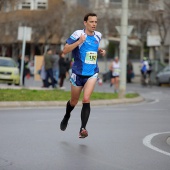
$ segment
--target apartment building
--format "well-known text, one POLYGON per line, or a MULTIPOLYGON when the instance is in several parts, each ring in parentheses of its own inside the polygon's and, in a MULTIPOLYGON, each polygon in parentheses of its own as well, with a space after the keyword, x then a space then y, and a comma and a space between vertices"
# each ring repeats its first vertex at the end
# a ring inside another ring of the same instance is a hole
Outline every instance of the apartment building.
MULTIPOLYGON (((3 6, 0 6, 0 24, 1 28, 0 35, 1 36, 0 43, 0 54, 11 56, 16 55, 21 48, 21 42, 17 40, 17 32, 18 26, 25 24, 31 27, 34 23, 32 40, 29 42, 27 42, 27 47, 26 54, 34 53, 39 54, 42 50, 45 43, 55 44, 60 44, 63 35, 64 29, 60 29, 61 35, 57 35, 54 33, 55 29, 59 29, 59 26, 61 26, 62 21, 56 21, 55 18, 60 18, 60 20, 65 19, 61 14, 66 8, 56 9, 57 3, 63 3, 67 6, 67 9, 71 9, 72 6, 80 6, 85 8, 98 14, 99 21, 98 28, 103 34, 103 38, 112 40, 114 42, 116 51, 115 50, 115 55, 117 55, 119 48, 119 33, 116 28, 116 26, 120 26, 121 10, 122 0, 14 0, 10 1, 3 1, 6 2, 14 2, 12 3, 4 3, 3 6), (51 18, 51 22, 56 23, 52 26, 47 28, 48 31, 45 34, 42 29, 38 27, 36 29, 35 25, 39 22, 44 22, 44 26, 48 26, 47 18, 51 18), (50 10, 53 15, 48 15, 50 10), (48 42, 46 42, 46 37, 49 37, 48 42), (51 31, 54 34, 47 33, 51 31), (49 30, 52 28, 53 26, 53 30, 49 30), (38 47, 42 46, 42 48, 38 47)), ((149 28, 150 34, 157 34, 154 24, 147 24, 152 22, 153 18, 152 14, 156 11, 160 12, 164 11, 164 0, 129 0, 129 25, 133 26, 132 32, 129 37, 129 53, 132 57, 137 58, 142 55, 147 38, 147 32, 149 28)), ((149 50, 152 55, 153 50, 152 46, 149 50)), ((102 44, 104 45, 108 44, 105 40, 102 44)))
MULTIPOLYGON (((26 55, 42 54, 44 43, 48 43, 53 44, 55 45, 60 43, 60 38, 53 32, 55 31, 50 28, 49 29, 43 27, 48 26, 50 27, 50 24, 55 21, 56 23, 56 24, 61 21, 56 21, 57 17, 62 18, 59 16, 55 16, 58 14, 54 14, 55 10, 59 11, 59 7, 63 4, 63 0, 14 0, 10 1, 4 1, 4 2, 0 7, 0 24, 1 28, 0 33, 1 38, 0 41, 0 55, 7 56, 11 56, 15 58, 17 55, 21 53, 21 50, 22 42, 17 39, 18 35, 18 27, 21 26, 25 26, 32 27, 32 37, 31 41, 27 42, 26 47, 26 55), (44 24, 44 26, 40 27, 44 24)), ((54 26, 54 30, 55 28, 57 26, 54 26)))
POLYGON ((32 10, 36 10, 47 9, 48 7, 48 0, 23 0, 25 1, 21 0, 15 0, 11 1, 4 1, 1 7, 1 13, 2 11, 5 12, 9 12, 15 10, 21 10, 25 9, 32 10))
MULTIPOLYGON (((133 27, 132 31, 128 38, 129 54, 130 58, 137 58, 135 59, 143 58, 144 55, 148 55, 152 59, 156 59, 160 58, 162 62, 168 57, 169 53, 169 49, 168 44, 170 45, 170 32, 168 29, 168 23, 170 26, 169 20, 170 12, 170 8, 167 6, 170 2, 169 0, 129 0, 129 25, 133 27), (161 45, 165 46, 164 53, 161 54, 161 45), (162 58, 161 55, 165 55, 162 58)), ((112 22, 112 27, 105 26, 103 30, 107 34, 106 37, 114 42, 116 51, 115 50, 115 55, 117 55, 119 51, 119 43, 120 39, 118 29, 117 31, 116 26, 120 26, 122 0, 107 0, 103 1, 101 0, 97 0, 94 5, 95 7, 95 11, 103 21, 105 17, 109 17, 112 22)))

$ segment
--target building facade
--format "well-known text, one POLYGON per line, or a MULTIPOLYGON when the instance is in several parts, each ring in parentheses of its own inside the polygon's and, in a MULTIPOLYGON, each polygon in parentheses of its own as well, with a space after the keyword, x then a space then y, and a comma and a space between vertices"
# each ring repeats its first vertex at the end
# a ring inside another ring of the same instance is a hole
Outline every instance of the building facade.
POLYGON ((26 55, 33 56, 36 54, 42 54, 45 45, 49 44, 53 45, 60 44, 60 40, 59 35, 56 31, 59 27, 61 18, 60 14, 62 9, 59 9, 64 5, 62 0, 14 0, 5 2, 12 2, 10 3, 4 3, 0 8, 0 24, 1 28, 0 33, 1 38, 0 41, 0 56, 9 56, 15 58, 20 54, 21 54, 22 42, 17 39, 18 35, 18 26, 27 26, 32 28, 32 36, 31 40, 27 42, 26 49, 26 55), (55 13, 57 9, 58 13, 55 13))
MULTIPOLYGON (((54 0, 13 0, 11 1, 3 1, 4 3, 0 5, 0 24, 1 28, 0 35, 1 36, 0 43, 0 55, 16 56, 16 54, 20 53, 21 47, 21 42, 17 40, 17 34, 18 26, 22 26, 24 25, 29 26, 33 28, 33 33, 31 42, 27 42, 27 47, 26 53, 32 55, 42 53, 43 46, 47 44, 57 45, 61 43, 61 39, 65 39, 63 37, 64 32, 68 32, 69 28, 62 27, 63 23, 66 23, 64 16, 64 12, 67 16, 67 10, 74 6, 81 6, 82 9, 86 7, 86 11, 93 12, 97 12, 99 21, 98 24, 98 28, 103 34, 103 38, 112 40, 115 45, 115 55, 117 55, 119 50, 119 43, 120 39, 118 30, 116 28, 120 26, 121 10, 122 0, 54 0)), ((158 34, 158 30, 155 25, 155 17, 157 13, 161 15, 165 11, 164 0, 129 0, 129 25, 133 27, 132 31, 129 37, 129 54, 134 58, 141 58, 144 54, 144 47, 146 46, 147 34, 148 30, 152 34, 158 34)), ((149 47, 148 55, 154 55, 153 51, 154 47, 149 47)), ((80 17, 76 13, 71 17, 80 17)), ((70 26, 75 27, 72 23, 70 26)), ((108 44, 104 42, 103 44, 108 44)), ((69 19, 69 15, 67 19, 69 19)))

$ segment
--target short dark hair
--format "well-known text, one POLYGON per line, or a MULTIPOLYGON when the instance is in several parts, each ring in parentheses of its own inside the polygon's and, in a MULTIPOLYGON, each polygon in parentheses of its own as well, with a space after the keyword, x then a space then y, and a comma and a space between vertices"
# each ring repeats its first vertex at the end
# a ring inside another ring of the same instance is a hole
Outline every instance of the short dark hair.
POLYGON ((96 16, 97 18, 97 14, 93 13, 89 13, 84 16, 84 21, 87 21, 89 16, 93 16, 91 17, 96 16))
POLYGON ((48 48, 47 51, 48 52, 52 50, 51 48, 48 48))

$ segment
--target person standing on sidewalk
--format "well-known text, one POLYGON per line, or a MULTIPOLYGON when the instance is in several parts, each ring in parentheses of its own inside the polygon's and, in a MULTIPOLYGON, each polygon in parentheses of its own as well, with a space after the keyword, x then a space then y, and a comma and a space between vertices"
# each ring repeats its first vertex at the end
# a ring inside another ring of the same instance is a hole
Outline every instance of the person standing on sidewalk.
POLYGON ((70 80, 71 84, 71 98, 67 103, 66 108, 66 112, 62 121, 61 120, 60 128, 63 132, 67 127, 67 125, 72 111, 78 102, 82 89, 83 91, 83 95, 81 115, 81 125, 79 133, 79 138, 84 138, 88 136, 88 131, 87 133, 86 126, 89 118, 90 112, 90 97, 94 89, 97 79, 99 70, 97 62, 97 58, 98 52, 103 56, 104 56, 106 52, 100 48, 99 49, 99 44, 102 36, 100 32, 95 31, 97 24, 97 15, 94 13, 89 13, 85 15, 84 19, 84 23, 85 29, 75 31, 67 40, 62 53, 66 54, 72 51, 72 55, 74 59, 74 63, 72 67, 72 72, 70 80))
POLYGON ((59 64, 58 63, 59 59, 59 55, 57 52, 56 54, 52 56, 53 58, 53 62, 54 60, 53 65, 53 74, 55 86, 57 87, 58 82, 59 78, 59 64))
MULTIPOLYGON (((27 73, 28 75, 30 71, 28 67, 29 62, 29 58, 30 57, 26 56, 24 58, 24 65, 23 72, 22 81, 22 85, 25 86, 25 78, 27 75, 27 73)), ((22 56, 20 55, 18 59, 18 66, 20 74, 21 74, 21 68, 22 60, 22 56)))
POLYGON ((120 69, 120 65, 119 58, 117 56, 113 59, 115 60, 111 63, 110 68, 111 72, 112 70, 111 83, 113 86, 114 84, 114 92, 117 93, 118 93, 119 85, 119 81, 120 69))
POLYGON ((60 57, 58 62, 59 64, 59 76, 60 80, 59 85, 60 89, 64 89, 63 90, 66 88, 62 85, 64 85, 64 81, 66 77, 67 68, 67 64, 65 60, 65 54, 64 56, 63 52, 60 52, 59 57, 60 57))
POLYGON ((131 61, 129 60, 128 59, 127 68, 127 82, 130 83, 131 83, 131 79, 134 78, 133 66, 131 61))
POLYGON ((50 85, 48 81, 49 81, 49 77, 50 78, 52 87, 54 88, 55 87, 55 83, 53 73, 53 61, 54 63, 53 58, 52 51, 49 47, 49 49, 47 49, 47 51, 44 57, 45 70, 46 72, 45 87, 47 87, 47 89, 50 85))

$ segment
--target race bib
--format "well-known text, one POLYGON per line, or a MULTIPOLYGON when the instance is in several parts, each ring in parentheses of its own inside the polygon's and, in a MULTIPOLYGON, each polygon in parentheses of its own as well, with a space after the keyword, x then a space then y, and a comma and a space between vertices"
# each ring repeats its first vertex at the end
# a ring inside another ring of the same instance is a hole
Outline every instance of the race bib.
POLYGON ((114 69, 114 72, 117 74, 121 73, 120 72, 120 70, 121 69, 118 68, 114 69))
POLYGON ((119 68, 115 68, 112 74, 114 76, 119 76, 120 73, 120 69, 119 68))
POLYGON ((89 51, 90 52, 86 52, 85 63, 88 64, 96 64, 97 60, 97 52, 89 51))

